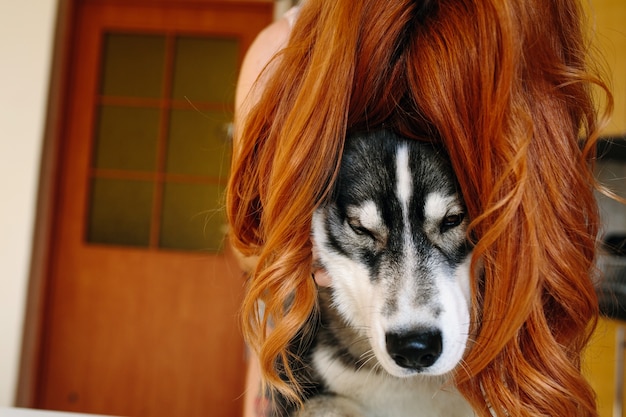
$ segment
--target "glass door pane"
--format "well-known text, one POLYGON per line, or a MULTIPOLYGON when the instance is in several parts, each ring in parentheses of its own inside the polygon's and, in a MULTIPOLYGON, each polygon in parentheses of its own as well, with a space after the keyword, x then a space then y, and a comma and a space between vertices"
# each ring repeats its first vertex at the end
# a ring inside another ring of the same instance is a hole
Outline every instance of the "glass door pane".
POLYGON ((87 241, 96 244, 125 245, 178 250, 220 251, 223 247, 225 220, 223 209, 223 194, 230 164, 230 144, 227 132, 232 118, 234 92, 239 52, 237 39, 198 36, 110 33, 103 38, 100 90, 96 112, 97 124, 94 139, 87 241))
POLYGON ((234 96, 234 90, 237 78, 238 48, 237 39, 197 37, 177 37, 176 42, 176 51, 172 95, 173 99, 219 103, 232 103, 234 96))
POLYGON ((134 97, 145 97, 158 98, 162 96, 163 92, 165 65, 166 37, 161 35, 110 33, 105 36, 103 50, 101 94, 105 96, 134 97))

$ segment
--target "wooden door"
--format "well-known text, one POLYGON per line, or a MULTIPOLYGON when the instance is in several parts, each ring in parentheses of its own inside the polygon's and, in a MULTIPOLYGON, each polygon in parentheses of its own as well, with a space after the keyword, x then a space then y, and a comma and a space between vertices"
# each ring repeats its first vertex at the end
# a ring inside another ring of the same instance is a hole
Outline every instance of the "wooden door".
POLYGON ((232 118, 236 72, 244 53, 256 34, 271 21, 271 2, 205 1, 204 2, 129 1, 86 1, 77 8, 68 108, 65 117, 58 196, 45 305, 45 319, 35 405, 40 408, 125 416, 239 416, 244 384, 244 345, 240 335, 237 316, 244 280, 224 240, 223 192, 229 164, 228 126, 232 118))

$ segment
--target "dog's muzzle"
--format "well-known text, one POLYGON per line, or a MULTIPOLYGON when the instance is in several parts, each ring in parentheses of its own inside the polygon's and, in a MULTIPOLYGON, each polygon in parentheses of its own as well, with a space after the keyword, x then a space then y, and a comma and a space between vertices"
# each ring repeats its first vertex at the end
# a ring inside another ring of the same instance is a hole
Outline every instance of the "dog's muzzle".
POLYGON ((422 330, 399 333, 386 333, 386 347, 390 356, 395 362, 400 367, 413 370, 420 371, 433 365, 441 355, 442 351, 442 336, 440 331, 432 329, 426 329, 422 330))

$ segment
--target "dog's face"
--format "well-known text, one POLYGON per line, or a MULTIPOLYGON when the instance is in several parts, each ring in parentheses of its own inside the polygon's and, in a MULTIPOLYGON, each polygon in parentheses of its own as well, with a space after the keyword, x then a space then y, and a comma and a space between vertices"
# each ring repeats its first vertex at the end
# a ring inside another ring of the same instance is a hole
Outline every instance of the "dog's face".
POLYGON ((462 359, 467 344, 469 325, 469 269, 470 251, 466 238, 467 218, 454 176, 442 153, 428 144, 402 139, 384 130, 348 138, 337 183, 331 202, 316 211, 313 222, 313 237, 320 261, 331 276, 334 306, 351 326, 367 338, 377 361, 389 374, 400 377, 415 375, 442 375, 454 369, 462 359))

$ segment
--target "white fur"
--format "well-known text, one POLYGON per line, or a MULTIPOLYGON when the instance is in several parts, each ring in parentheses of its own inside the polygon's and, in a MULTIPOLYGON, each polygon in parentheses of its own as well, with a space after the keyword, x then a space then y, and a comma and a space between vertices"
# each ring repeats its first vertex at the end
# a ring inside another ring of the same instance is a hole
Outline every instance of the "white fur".
POLYGON ((426 198, 424 206, 424 211, 427 221, 440 220, 444 216, 445 216, 449 209, 451 204, 453 204, 456 200, 456 196, 447 196, 437 192, 434 192, 429 194, 426 198))
POLYGON ((316 350, 313 360, 317 369, 321 371, 331 390, 338 394, 354 399, 361 405, 365 413, 362 417, 413 417, 417 416, 430 417, 469 417, 475 415, 463 397, 443 378, 417 376, 410 378, 400 379, 367 370, 361 370, 355 371, 342 365, 339 361, 333 359, 333 352, 326 349, 316 350))
POLYGON ((361 208, 362 211, 361 216, 362 225, 369 229, 375 229, 380 228, 383 222, 382 217, 375 203, 372 200, 365 202, 361 208))
POLYGON ((409 153, 407 145, 402 145, 397 149, 396 164, 396 171, 397 181, 396 188, 397 196, 405 211, 407 210, 412 194, 412 185, 413 183, 411 173, 409 166, 409 153))

